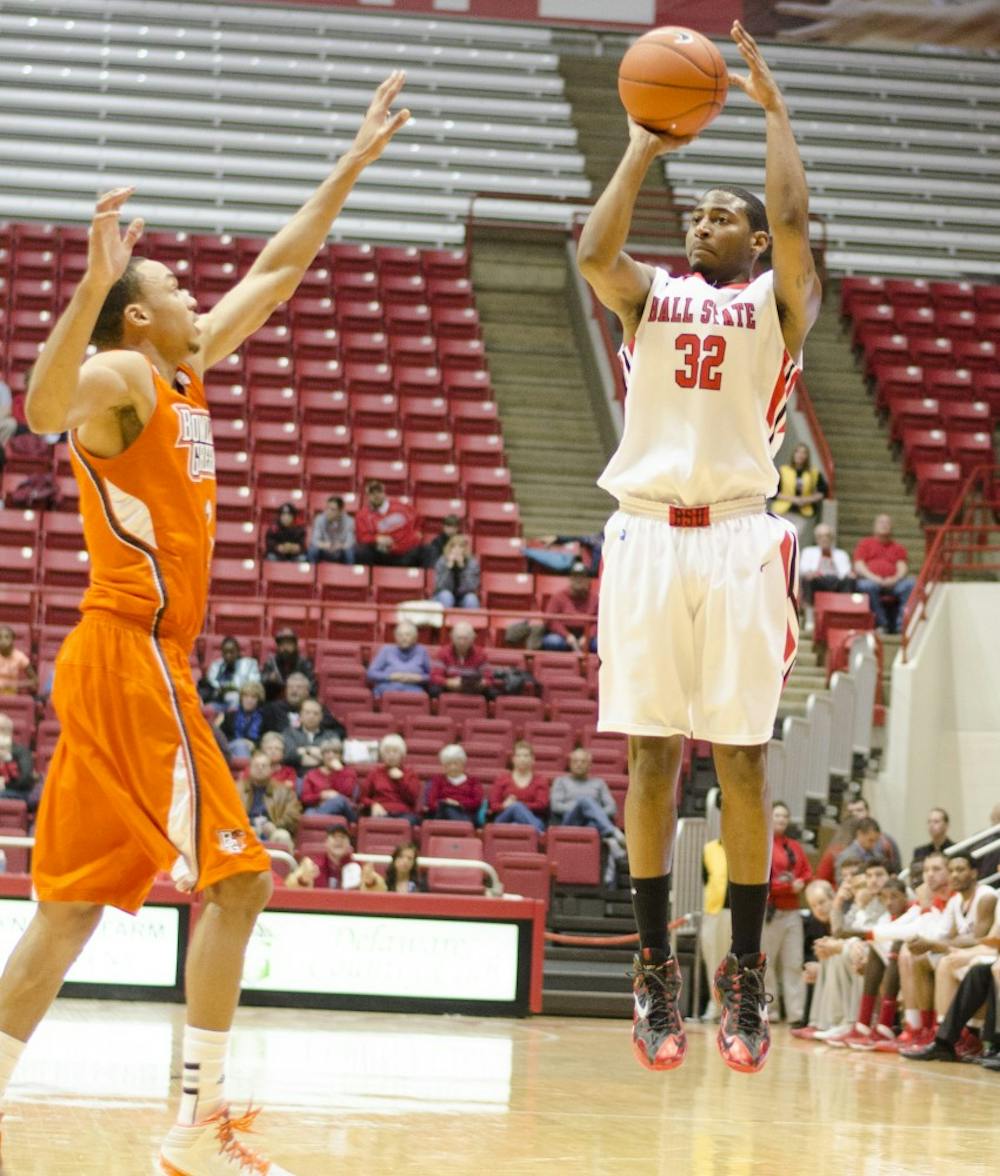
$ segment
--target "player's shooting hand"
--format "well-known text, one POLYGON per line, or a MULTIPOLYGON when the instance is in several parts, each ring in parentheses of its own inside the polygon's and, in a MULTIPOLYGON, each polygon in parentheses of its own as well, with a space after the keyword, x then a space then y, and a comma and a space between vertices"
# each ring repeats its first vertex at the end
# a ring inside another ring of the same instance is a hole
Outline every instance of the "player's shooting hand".
POLYGON ((349 152, 363 167, 379 158, 393 136, 410 119, 410 112, 405 108, 393 114, 390 107, 401 91, 405 81, 405 71, 397 70, 391 73, 376 90, 349 152))
POLYGON ((784 110, 784 102, 777 82, 754 40, 739 21, 734 21, 731 31, 731 36, 749 69, 749 76, 729 74, 729 82, 743 91, 752 100, 769 112, 784 110))
POLYGON ((119 226, 120 210, 135 191, 130 187, 110 191, 99 197, 89 231, 88 256, 88 276, 100 283, 109 287, 123 275, 135 245, 143 232, 143 221, 139 218, 132 220, 123 236, 119 226))
POLYGON ((636 122, 632 117, 628 115, 628 124, 630 144, 643 150, 649 159, 674 151, 678 150, 692 142, 696 136, 677 136, 667 133, 653 131, 636 122))

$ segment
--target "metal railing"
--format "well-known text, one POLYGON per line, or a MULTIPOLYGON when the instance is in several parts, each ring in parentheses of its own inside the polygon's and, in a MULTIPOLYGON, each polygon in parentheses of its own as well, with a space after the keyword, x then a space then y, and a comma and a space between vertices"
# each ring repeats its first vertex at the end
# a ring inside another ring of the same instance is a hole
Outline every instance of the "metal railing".
POLYGON ((995 577, 1000 571, 1000 468, 992 464, 984 464, 971 470, 944 523, 938 528, 906 608, 902 630, 902 656, 905 663, 909 657, 910 647, 927 615, 934 592, 939 584, 953 580, 957 574, 968 579, 995 577))

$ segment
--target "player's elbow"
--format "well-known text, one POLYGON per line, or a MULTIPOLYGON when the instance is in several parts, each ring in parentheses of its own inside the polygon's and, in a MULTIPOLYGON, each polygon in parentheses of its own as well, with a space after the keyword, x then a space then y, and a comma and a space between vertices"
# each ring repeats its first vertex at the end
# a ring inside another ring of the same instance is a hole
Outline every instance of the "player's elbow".
POLYGON ((24 405, 25 419, 29 429, 35 434, 48 434, 65 432, 66 426, 65 414, 50 404, 46 405, 44 400, 29 392, 24 405))

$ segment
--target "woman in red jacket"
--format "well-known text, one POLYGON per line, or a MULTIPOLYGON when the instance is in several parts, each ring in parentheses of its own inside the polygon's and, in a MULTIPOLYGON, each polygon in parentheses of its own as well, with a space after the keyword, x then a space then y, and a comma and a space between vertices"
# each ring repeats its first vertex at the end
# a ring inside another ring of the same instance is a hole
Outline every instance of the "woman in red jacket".
POLYGON ((379 762, 363 781, 360 800, 363 812, 374 817, 404 817, 412 823, 419 823, 420 780, 416 773, 404 763, 407 750, 404 740, 398 734, 390 734, 383 737, 379 745, 379 762))
POLYGON ((467 754, 460 744, 449 744, 442 748, 438 756, 444 771, 429 778, 425 807, 426 814, 437 819, 458 820, 468 820, 480 824, 480 809, 484 798, 481 783, 466 774, 467 754))
POLYGON ((762 947, 768 961, 768 982, 776 993, 780 982, 785 1017, 792 1023, 800 1021, 804 1010, 805 990, 803 973, 804 925, 801 904, 802 893, 813 875, 802 844, 786 835, 790 819, 789 808, 779 800, 773 807, 773 837, 768 912, 763 934, 762 947))
POLYGON ((494 823, 513 823, 531 825, 541 834, 546 829, 546 819, 548 815, 550 782, 548 778, 536 774, 534 770, 534 752, 529 742, 521 740, 514 744, 510 771, 497 777, 490 791, 489 804, 489 816, 494 823))

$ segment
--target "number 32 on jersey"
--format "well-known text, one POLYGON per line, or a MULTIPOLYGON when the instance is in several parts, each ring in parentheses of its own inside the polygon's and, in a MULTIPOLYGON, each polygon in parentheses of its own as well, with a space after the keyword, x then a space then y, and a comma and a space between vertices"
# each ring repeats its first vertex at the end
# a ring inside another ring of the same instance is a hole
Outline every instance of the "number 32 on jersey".
POLYGON ((676 337, 675 348, 682 353, 682 365, 675 373, 676 384, 684 389, 696 388, 713 391, 720 390, 722 377, 721 366, 725 358, 726 340, 723 336, 709 335, 703 339, 695 333, 682 333, 676 337))

